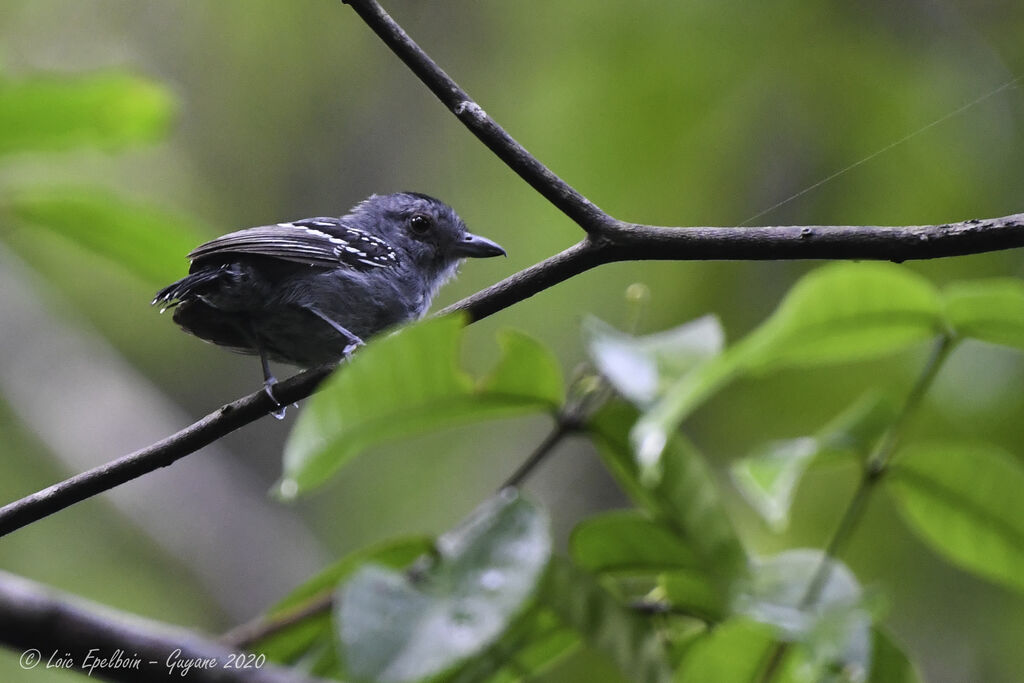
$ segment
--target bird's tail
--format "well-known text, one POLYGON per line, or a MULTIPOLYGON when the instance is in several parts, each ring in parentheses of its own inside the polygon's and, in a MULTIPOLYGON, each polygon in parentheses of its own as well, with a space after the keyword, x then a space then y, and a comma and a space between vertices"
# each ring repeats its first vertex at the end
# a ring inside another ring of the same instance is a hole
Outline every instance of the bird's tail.
POLYGON ((223 277, 228 265, 212 269, 203 269, 190 274, 160 290, 152 300, 151 305, 162 305, 162 311, 175 306, 182 302, 196 298, 209 288, 209 285, 223 277))

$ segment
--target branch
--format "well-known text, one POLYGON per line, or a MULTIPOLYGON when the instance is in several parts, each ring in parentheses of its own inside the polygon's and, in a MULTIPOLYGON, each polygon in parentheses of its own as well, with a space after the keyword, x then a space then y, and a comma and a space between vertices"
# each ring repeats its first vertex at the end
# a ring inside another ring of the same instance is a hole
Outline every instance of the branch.
POLYGON ((0 571, 0 643, 21 651, 20 662, 23 669, 65 668, 108 680, 129 682, 158 681, 187 677, 182 668, 188 663, 207 662, 187 670, 188 681, 227 683, 311 683, 317 680, 267 663, 255 668, 255 659, 191 632, 77 601, 22 578, 0 571))
MULTIPOLYGON (((489 316, 598 265, 627 260, 687 260, 866 259, 899 261, 964 255, 1024 246, 1024 214, 947 224, 897 227, 857 226, 716 227, 673 228, 628 223, 610 217, 539 162, 473 102, 465 92, 419 48, 374 0, 347 0, 356 12, 486 146, 536 189, 589 233, 583 241, 452 305, 439 312, 467 311, 471 322, 489 316)), ((0 536, 160 467, 164 467, 275 409, 264 392, 257 392, 225 406, 158 443, 91 470, 0 508, 0 536)), ((275 393, 285 405, 308 397, 328 374, 329 368, 316 368, 275 386, 275 393)))
MULTIPOLYGON (((611 261, 634 260, 701 260, 852 259, 907 260, 955 256, 1024 246, 1024 214, 952 224, 899 227, 856 226, 801 226, 746 228, 738 227, 668 228, 624 222, 611 217, 542 164, 500 126, 454 80, 432 60, 384 10, 376 0, 343 0, 478 139, 536 190, 598 241, 607 241, 607 252, 594 243, 583 242, 576 247, 585 252, 606 252, 592 262, 576 264, 581 270, 611 261)), ((521 273, 486 291, 493 294, 519 291, 521 273)), ((460 303, 459 307, 476 311, 474 305, 460 303)))
MULTIPOLYGON (((0 537, 74 504, 147 473, 169 465, 278 408, 265 391, 261 390, 223 406, 195 423, 156 443, 113 461, 89 470, 0 508, 0 537)), ((308 370, 274 386, 275 397, 284 405, 298 401, 310 395, 331 370, 329 366, 308 370)))
POLYGON ((551 171, 515 140, 496 122, 408 36, 402 28, 375 1, 342 0, 352 7, 363 20, 383 41, 472 133, 534 189, 588 232, 613 220, 589 200, 551 171))
POLYGON ((774 260, 849 259, 902 261, 950 257, 1024 247, 1024 212, 998 218, 976 219, 937 225, 895 226, 821 226, 743 227, 665 227, 626 223, 614 220, 572 247, 444 309, 441 314, 462 310, 467 311, 472 321, 488 316, 596 266, 628 260, 774 260))
POLYGON ((667 228, 618 222, 605 236, 614 261, 631 260, 753 260, 852 259, 902 261, 949 257, 1024 247, 1024 212, 997 218, 975 219, 936 225, 894 226, 822 226, 746 227, 703 227, 667 228))
MULTIPOLYGON (((872 259, 897 261, 955 256, 1024 246, 1024 214, 950 224, 898 227, 852 226, 726 227, 671 228, 628 223, 611 217, 542 164, 485 113, 475 101, 425 54, 374 0, 346 0, 359 15, 476 137, 536 190, 587 232, 585 240, 441 311, 467 310, 472 321, 486 317, 598 265, 625 260, 820 259, 872 259)), ((123 618, 119 621, 59 601, 29 582, 0 575, 0 642, 21 648, 43 647, 52 652, 72 652, 77 664, 92 647, 111 655, 118 649, 158 663, 179 647, 184 658, 215 658, 223 665, 230 651, 187 632, 168 636, 123 618)), ((164 440, 0 508, 0 536, 179 459, 277 408, 262 390, 230 403, 164 440)), ((322 366, 302 373, 275 386, 275 394, 284 405, 307 398, 332 370, 322 366)), ((244 676, 219 668, 192 671, 193 680, 293 681, 299 679, 274 669, 244 670, 244 676)), ((513 478, 518 482, 569 430, 560 428, 513 478)), ((150 676, 107 670, 98 673, 114 680, 147 680, 150 676)), ((309 616, 301 611, 293 619, 309 616)))

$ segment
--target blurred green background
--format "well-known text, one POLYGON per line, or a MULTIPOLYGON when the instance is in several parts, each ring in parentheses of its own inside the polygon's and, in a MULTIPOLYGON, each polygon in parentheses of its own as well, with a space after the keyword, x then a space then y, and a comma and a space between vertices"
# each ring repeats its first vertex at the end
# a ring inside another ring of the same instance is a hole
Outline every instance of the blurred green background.
MULTIPOLYGON (((5 502, 154 441, 259 385, 258 363, 188 338, 148 305, 162 273, 184 274, 188 246, 231 229, 317 215, 338 215, 369 193, 413 189, 450 201, 472 229, 505 245, 510 259, 470 263, 436 303, 450 303, 574 243, 581 233, 470 136, 343 4, 324 0, 4 0, 0 9, 0 80, 5 88, 40 76, 130 73, 166 86, 175 111, 166 139, 127 148, 0 157, 0 495, 5 502), (48 216, 20 208, 17 200, 56 188, 81 187, 85 212, 98 187, 175 228, 147 235, 145 251, 126 246, 120 263, 97 256, 87 245, 140 237, 76 226, 74 209, 62 235, 44 228, 48 216)), ((622 219, 665 225, 736 225, 847 167, 847 172, 754 220, 750 224, 880 224, 936 223, 1024 211, 1024 96, 1016 77, 1024 74, 1024 4, 1014 0, 592 2, 584 0, 536 2, 394 0, 385 6, 421 45, 529 150, 604 209, 622 219)), ((215 633, 256 614, 332 557, 375 540, 402 534, 444 531, 502 482, 549 428, 543 419, 493 424, 402 442, 363 457, 319 493, 287 508, 264 496, 276 476, 293 409, 284 423, 266 419, 175 465, 0 540, 0 567, 121 609, 215 633)), ((1024 599, 951 568, 907 534, 884 498, 877 497, 845 558, 864 583, 881 589, 889 604, 886 623, 932 682, 1018 681, 1023 667, 1024 599)), ((583 360, 578 323, 587 312, 619 325, 627 319, 624 287, 641 280, 653 291, 643 330, 654 331, 715 311, 734 340, 768 315, 785 289, 814 263, 618 263, 583 275, 471 327, 464 362, 479 369, 496 355, 495 330, 515 326, 553 346, 568 370, 583 360)), ((687 431, 720 470, 763 440, 810 434, 868 387, 905 391, 923 361, 925 348, 884 361, 774 375, 734 385, 688 421, 687 431)), ((982 435, 1021 456, 1024 365, 1017 354, 978 344, 960 348, 945 368, 914 431, 938 437, 982 435)), ((774 536, 731 491, 730 507, 751 546, 760 552, 825 543, 856 480, 852 467, 811 473, 798 499, 789 532, 774 536)), ((578 518, 624 501, 586 446, 569 443, 533 477, 528 487, 551 511, 562 542, 578 518)), ((1019 251, 906 265, 937 281, 1024 273, 1019 251)), ((66 680, 70 675, 21 671, 11 653, 0 652, 2 680, 66 680)), ((550 680, 592 680, 584 656, 552 674, 550 680)))

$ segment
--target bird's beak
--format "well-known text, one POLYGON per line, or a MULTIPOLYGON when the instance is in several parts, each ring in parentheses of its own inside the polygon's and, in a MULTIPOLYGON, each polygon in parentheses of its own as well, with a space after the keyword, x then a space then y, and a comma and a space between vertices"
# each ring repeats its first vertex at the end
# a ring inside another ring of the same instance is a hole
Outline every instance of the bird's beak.
POLYGON ((460 257, 482 258, 503 255, 507 255, 504 249, 496 243, 486 238, 469 233, 466 233, 459 242, 455 245, 454 250, 455 254, 460 257))

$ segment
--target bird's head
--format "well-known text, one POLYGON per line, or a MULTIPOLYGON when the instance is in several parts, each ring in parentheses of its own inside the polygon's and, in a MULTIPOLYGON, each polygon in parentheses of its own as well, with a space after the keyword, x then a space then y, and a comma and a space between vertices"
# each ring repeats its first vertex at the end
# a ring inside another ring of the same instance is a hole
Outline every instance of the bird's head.
POLYGON ((431 281, 438 281, 437 286, 450 277, 464 258, 478 258, 505 255, 504 249, 492 240, 470 233, 462 220, 452 208, 440 200, 424 194, 411 192, 401 192, 387 195, 373 195, 354 207, 345 219, 346 223, 380 237, 388 242, 399 254, 400 259, 415 265, 431 281))

